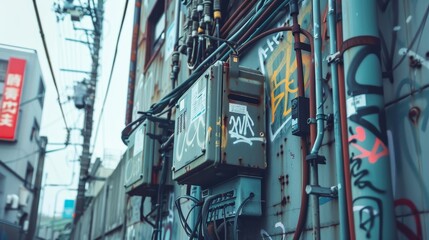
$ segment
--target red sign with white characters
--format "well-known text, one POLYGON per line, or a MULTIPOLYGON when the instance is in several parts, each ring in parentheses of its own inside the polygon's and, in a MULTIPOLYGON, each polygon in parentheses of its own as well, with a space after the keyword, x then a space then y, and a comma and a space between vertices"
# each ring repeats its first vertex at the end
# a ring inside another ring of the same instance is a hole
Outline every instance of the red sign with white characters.
POLYGON ((0 140, 13 141, 16 139, 16 130, 18 121, 19 109, 25 69, 26 64, 26 60, 22 59, 14 58, 10 58, 8 64, 7 73, 5 77, 3 95, 0 105, 0 140))

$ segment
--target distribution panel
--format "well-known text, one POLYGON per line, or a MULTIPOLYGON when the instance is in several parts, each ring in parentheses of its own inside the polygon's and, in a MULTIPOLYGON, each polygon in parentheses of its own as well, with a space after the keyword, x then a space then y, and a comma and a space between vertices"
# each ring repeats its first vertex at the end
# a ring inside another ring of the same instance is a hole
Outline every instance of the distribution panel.
POLYGON ((210 189, 207 193, 211 195, 218 195, 218 197, 212 200, 208 212, 206 221, 209 222, 233 217, 238 214, 241 216, 262 216, 261 203, 261 179, 259 178, 244 176, 239 176, 225 183, 223 183, 210 189), (241 205, 241 211, 238 209, 241 205))
POLYGON ((240 174, 249 175, 260 175, 266 166, 265 150, 266 146, 265 103, 264 76, 258 71, 241 67, 236 60, 230 63, 218 62, 209 68, 190 88, 178 101, 175 122, 175 137, 172 169, 174 174, 173 179, 182 184, 190 184, 208 187, 240 174))
POLYGON ((128 146, 126 153, 126 159, 124 177, 124 181, 126 192, 130 195, 140 195, 147 196, 156 193, 161 171, 161 157, 159 153, 160 143, 153 137, 159 135, 161 131, 158 126, 158 123, 146 119, 130 136, 128 146))

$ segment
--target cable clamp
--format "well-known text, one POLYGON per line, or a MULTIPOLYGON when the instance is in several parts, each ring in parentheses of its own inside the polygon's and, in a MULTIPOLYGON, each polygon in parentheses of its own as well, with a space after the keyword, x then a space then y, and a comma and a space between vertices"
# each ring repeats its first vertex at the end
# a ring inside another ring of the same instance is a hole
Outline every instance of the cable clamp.
POLYGON ((338 196, 338 188, 337 186, 327 187, 323 187, 316 185, 307 185, 305 189, 306 193, 309 194, 316 195, 322 197, 337 198, 338 196))
POLYGON ((328 55, 326 59, 328 63, 328 65, 332 63, 332 62, 336 62, 337 63, 342 61, 342 55, 340 51, 338 51, 332 54, 328 55))
POLYGON ((316 119, 314 118, 309 118, 307 119, 307 123, 308 125, 312 124, 316 124, 316 119))

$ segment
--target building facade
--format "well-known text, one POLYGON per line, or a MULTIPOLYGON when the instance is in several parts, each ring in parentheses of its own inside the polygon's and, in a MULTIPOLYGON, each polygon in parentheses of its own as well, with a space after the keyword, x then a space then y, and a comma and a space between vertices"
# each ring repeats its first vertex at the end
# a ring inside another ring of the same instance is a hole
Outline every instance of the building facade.
POLYGON ((37 53, 35 50, 5 45, 0 45, 0 150, 0 221, 20 226, 25 231, 28 227, 29 216, 30 217, 36 171, 38 163, 40 148, 40 143, 39 130, 41 125, 41 121, 45 91, 45 85, 40 67, 37 53))
POLYGON ((95 198, 75 227, 74 239, 267 239, 429 239, 429 183, 426 171, 429 167, 428 130, 428 50, 424 43, 429 37, 426 24, 429 13, 428 1, 316 0, 227 1, 223 0, 164 0, 148 1, 136 0, 126 123, 122 138, 128 146, 126 154, 101 194, 95 198), (123 215, 122 222, 99 224, 106 215, 118 217, 123 215), (126 200, 116 198, 125 184, 126 200), (158 133, 150 122, 165 126, 158 133), (263 83, 254 80, 263 75, 263 83), (111 201, 121 203, 112 207, 111 201), (174 129, 174 136, 167 126, 174 129))

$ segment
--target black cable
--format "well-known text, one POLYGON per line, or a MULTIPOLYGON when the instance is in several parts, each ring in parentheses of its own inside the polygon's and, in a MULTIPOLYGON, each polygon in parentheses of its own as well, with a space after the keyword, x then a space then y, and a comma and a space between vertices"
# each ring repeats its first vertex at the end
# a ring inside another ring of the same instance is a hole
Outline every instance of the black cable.
POLYGON ((212 36, 205 34, 200 34, 199 36, 210 39, 210 40, 214 40, 214 41, 226 43, 228 47, 232 50, 234 54, 238 55, 238 53, 236 47, 237 44, 235 42, 224 39, 217 37, 212 36))
MULTIPOLYGON (((185 231, 188 236, 191 236, 192 229, 191 228, 187 222, 186 218, 184 217, 183 212, 181 206, 180 200, 182 199, 186 199, 191 200, 194 202, 194 206, 197 206, 198 202, 199 203, 198 199, 195 198, 191 196, 181 196, 175 200, 175 204, 177 209, 180 222, 185 231)), ((188 214, 192 211, 190 210, 188 214)))
POLYGON ((122 18, 118 34, 116 43, 115 50, 111 67, 111 69, 107 86, 105 94, 102 105, 101 110, 97 124, 96 131, 95 133, 93 146, 95 147, 96 145, 99 129, 102 117, 103 117, 104 109, 107 100, 107 96, 108 96, 111 83, 113 74, 114 68, 116 61, 120 39, 126 15, 128 3, 128 0, 126 0, 122 18))
MULTIPOLYGON (((145 197, 143 196, 141 201, 140 210, 140 221, 142 222, 146 222, 154 228, 156 227, 155 224, 150 221, 147 217, 147 216, 144 215, 144 205, 145 197)), ((152 211, 147 215, 149 216, 153 211, 152 211)))
POLYGON ((158 187, 158 191, 157 195, 158 199, 157 221, 157 228, 155 234, 155 236, 159 236, 158 240, 159 239, 162 239, 162 233, 161 229, 162 221, 162 215, 163 201, 164 189, 167 177, 168 167, 168 162, 169 160, 165 153, 163 153, 163 160, 161 172, 161 177, 160 182, 158 187))
MULTIPOLYGON (((220 46, 202 61, 193 71, 186 81, 183 82, 160 100, 159 102, 152 105, 150 109, 145 113, 148 115, 156 115, 163 111, 168 106, 172 107, 178 100, 206 70, 210 66, 209 64, 214 57, 216 61, 220 60, 224 60, 227 58, 231 51, 226 51, 220 59, 218 56, 219 53, 223 53, 228 44, 224 43, 220 46)), ((237 37, 242 35, 243 31, 248 30, 249 25, 255 22, 258 18, 266 9, 262 9, 264 10, 259 10, 244 24, 240 28, 234 35, 230 37, 227 41, 231 42, 233 40, 237 37)), ((130 128, 136 123, 134 122, 127 125, 122 132, 121 137, 123 142, 126 144, 128 136, 137 128, 130 128)), ((253 34, 257 33, 260 31, 271 21, 272 17, 271 17, 264 21, 261 25, 253 34)), ((280 7, 284 6, 288 2, 285 2, 280 5, 280 7)), ((144 120, 143 116, 137 120, 142 121, 144 120)), ((276 14, 279 10, 277 8, 275 12, 276 14)))
MULTIPOLYGON (((194 209, 199 205, 195 204, 194 204, 189 211, 187 215, 184 219, 184 221, 186 224, 188 220, 190 216, 190 215, 194 209)), ((190 233, 193 231, 188 232, 190 233)), ((189 234, 188 236, 190 236, 189 234)))
POLYGON ((43 45, 47 60, 50 71, 57 95, 57 99, 61 112, 66 129, 69 129, 67 123, 62 105, 60 99, 60 94, 58 88, 57 82, 55 76, 50 58, 49 52, 47 46, 41 21, 37 5, 36 0, 33 0, 33 4, 36 15, 37 20, 40 33, 43 44, 43 45))
POLYGON ((216 240, 221 240, 217 230, 217 225, 216 221, 218 221, 214 219, 213 221, 215 236, 216 236, 216 240))
POLYGON ((399 61, 394 66, 392 69, 392 71, 399 67, 399 66, 407 56, 409 51, 410 51, 413 46, 418 38, 422 33, 426 23, 427 19, 429 15, 429 4, 422 19, 422 21, 419 26, 416 32, 416 33, 406 51, 399 61))
MULTIPOLYGON (((192 232, 190 236, 189 240, 193 240, 195 235, 197 234, 197 231, 198 227, 202 225, 201 223, 202 221, 202 207, 199 212, 197 220, 192 232)), ((202 233, 201 229, 198 234, 200 237, 202 233)))
POLYGON ((211 195, 206 198, 203 205, 202 212, 202 225, 204 237, 205 240, 212 240, 211 236, 209 234, 207 224, 207 220, 209 208, 210 207, 213 200, 223 195, 221 194, 217 194, 215 195, 211 195))
POLYGON ((252 198, 253 198, 255 194, 252 191, 247 198, 243 201, 237 209, 236 214, 234 218, 233 232, 234 240, 238 240, 238 231, 237 227, 238 223, 238 218, 242 209, 247 202, 252 198))

